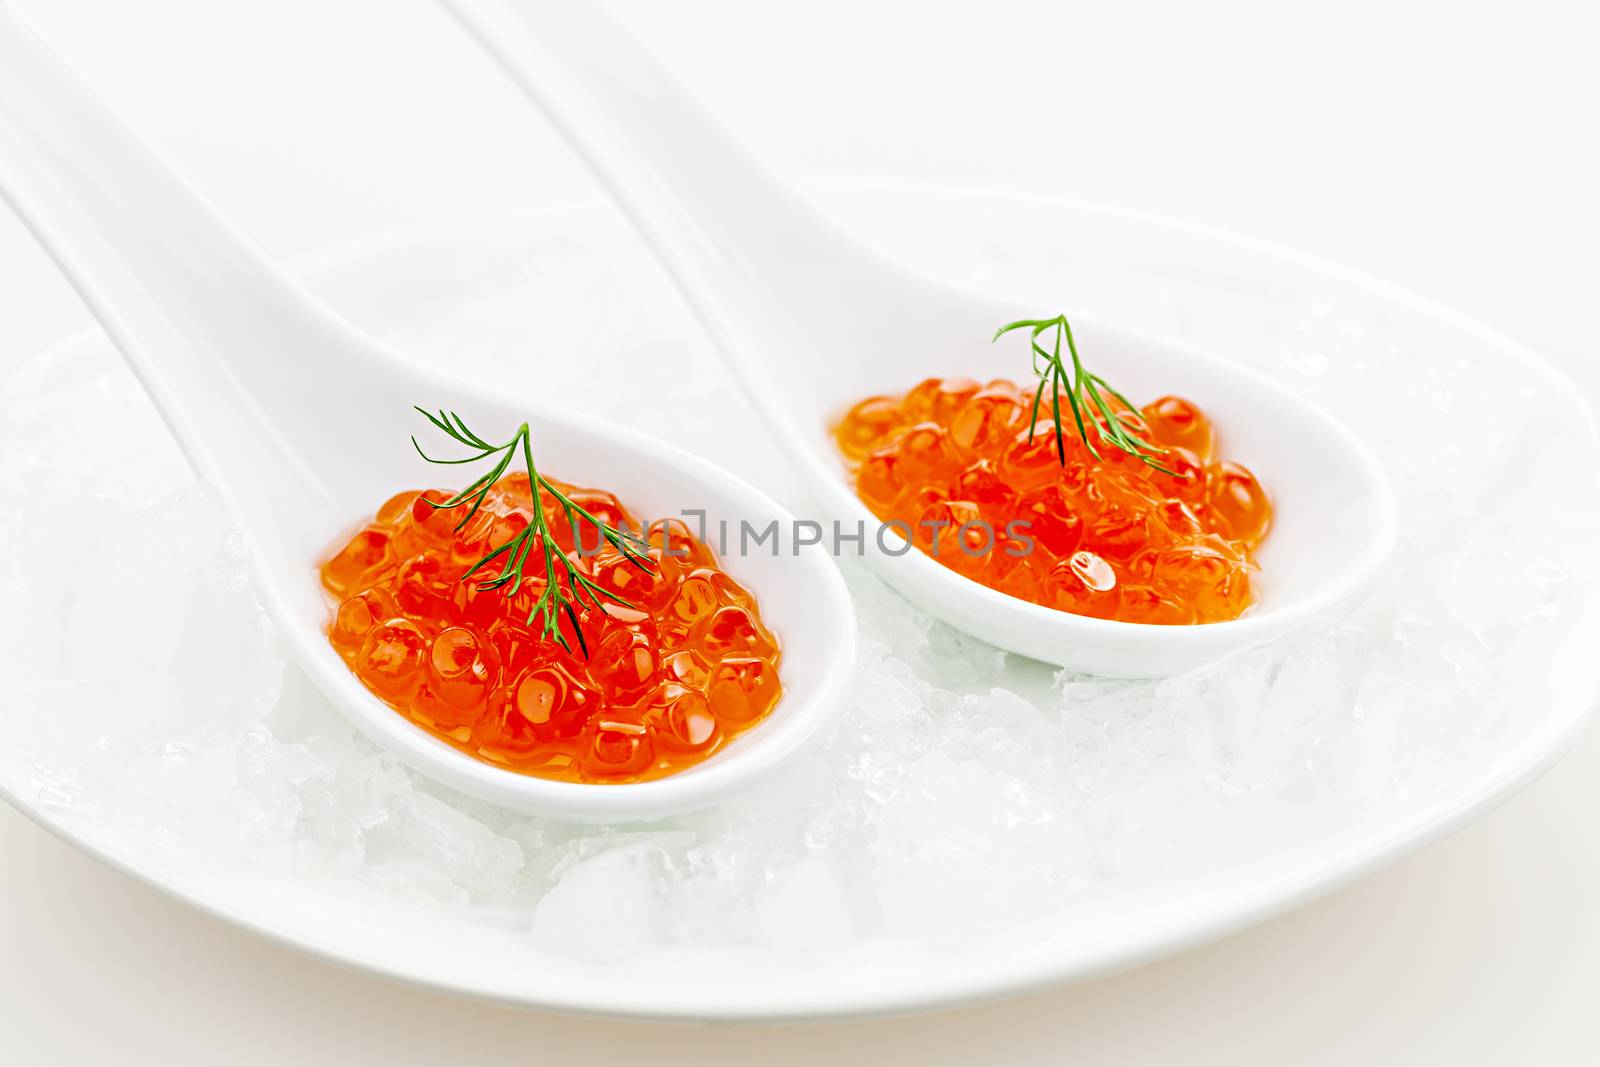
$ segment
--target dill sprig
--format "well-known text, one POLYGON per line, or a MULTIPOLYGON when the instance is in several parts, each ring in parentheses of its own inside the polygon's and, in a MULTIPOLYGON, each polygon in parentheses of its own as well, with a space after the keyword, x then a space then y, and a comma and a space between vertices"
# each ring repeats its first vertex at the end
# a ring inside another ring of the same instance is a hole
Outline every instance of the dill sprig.
POLYGON ((531 627, 539 618, 542 638, 555 640, 570 653, 571 646, 559 625, 562 614, 569 620, 585 657, 589 651, 574 606, 588 604, 603 610, 602 597, 632 609, 633 604, 594 582, 557 546, 551 534, 539 494, 548 493, 562 509, 578 540, 580 519, 595 525, 604 540, 641 570, 653 570, 647 543, 637 536, 602 522, 539 474, 534 461, 529 424, 523 422, 510 442, 491 444, 469 429, 459 415, 441 410, 436 415, 420 407, 415 409, 451 439, 475 452, 462 458, 442 459, 428 455, 413 435, 412 444, 426 462, 444 465, 468 464, 494 458, 487 472, 444 502, 428 501, 429 505, 441 510, 470 506, 454 530, 461 531, 479 511, 490 489, 502 477, 520 453, 533 491, 533 519, 520 534, 492 550, 464 573, 461 580, 466 581, 498 559, 502 562, 498 573, 477 583, 480 591, 503 589, 509 599, 523 587, 525 567, 536 551, 542 556, 544 589, 526 619, 531 627))
POLYGON ((1070 326, 1064 314, 1051 319, 1019 320, 1000 327, 993 335, 992 342, 1010 332, 1026 328, 1030 333, 1033 373, 1039 380, 1030 415, 1029 440, 1031 444, 1043 397, 1048 389, 1059 462, 1066 465, 1066 449, 1060 399, 1065 394, 1079 436, 1096 460, 1101 457, 1088 428, 1093 424, 1096 436, 1163 473, 1174 474, 1154 458, 1168 451, 1140 435, 1149 431, 1138 408, 1100 376, 1087 370, 1081 361, 1070 326), (1135 424, 1132 428, 1111 409, 1106 394, 1123 404, 1135 424), (1053 346, 1047 349, 1038 342, 1041 335, 1054 328, 1053 346), (1072 365, 1070 379, 1063 361, 1063 340, 1072 365))

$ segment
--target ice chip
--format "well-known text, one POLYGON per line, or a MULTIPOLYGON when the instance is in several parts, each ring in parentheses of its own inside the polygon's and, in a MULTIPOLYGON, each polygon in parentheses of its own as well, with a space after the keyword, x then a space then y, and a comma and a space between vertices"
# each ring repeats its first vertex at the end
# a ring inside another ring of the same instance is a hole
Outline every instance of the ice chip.
POLYGON ((385 856, 417 861, 442 871, 474 899, 493 901, 505 896, 524 861, 519 844, 499 836, 483 824, 437 798, 418 792, 407 793, 371 833, 383 839, 385 856))
POLYGON ((649 842, 610 849, 580 861, 565 870, 553 888, 540 899, 533 913, 532 935, 540 947, 591 962, 608 963, 648 954, 663 936, 666 922, 657 891, 666 861, 660 849, 649 842))
POLYGON ((827 852, 811 852, 781 870, 770 887, 757 899, 753 907, 752 924, 756 939, 779 948, 804 951, 826 951, 847 941, 854 929, 843 880, 832 857, 827 852))
POLYGON ((1158 687, 1156 699, 1185 724, 1191 755, 1209 785, 1229 793, 1277 792, 1294 785, 1310 770, 1310 757, 1321 736, 1345 726, 1368 655, 1360 630, 1349 624, 1330 620, 1308 623, 1280 639, 1235 653, 1212 665, 1168 681, 1158 687))

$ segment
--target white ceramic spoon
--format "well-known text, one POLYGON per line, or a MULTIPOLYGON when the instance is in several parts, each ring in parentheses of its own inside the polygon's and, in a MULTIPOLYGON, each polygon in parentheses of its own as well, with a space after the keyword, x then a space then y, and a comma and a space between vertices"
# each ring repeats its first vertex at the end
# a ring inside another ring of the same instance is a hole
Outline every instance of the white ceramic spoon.
MULTIPOLYGON (((652 246, 802 471, 822 508, 853 531, 858 522, 874 530, 877 522, 853 494, 827 430, 852 403, 873 394, 902 392, 929 375, 1027 378, 1026 346, 1020 337, 990 345, 989 338, 1002 323, 1071 311, 1072 293, 1061 293, 1061 308, 997 300, 938 283, 886 258, 822 215, 769 171, 694 102, 636 38, 591 0, 442 0, 581 152, 652 246)), ((1076 669, 1126 677, 1172 674, 1356 600, 1369 585, 1396 538, 1392 496, 1378 465, 1351 435, 1320 411, 1270 381, 1214 356, 1074 315, 1074 328, 1086 361, 1139 403, 1172 392, 1196 401, 1221 424, 1228 456, 1250 465, 1274 496, 1276 524, 1260 557, 1259 604, 1240 620, 1201 626, 1153 627, 1087 619, 1013 599, 953 573, 890 534, 882 551, 869 533, 865 554, 876 570, 914 603, 946 622, 1005 649, 1076 669)))
POLYGON ((328 698, 366 735, 424 774, 476 796, 526 811, 585 821, 652 818, 712 803, 764 778, 817 734, 840 706, 854 651, 855 617, 839 573, 825 553, 812 547, 790 555, 792 519, 772 499, 709 463, 632 431, 465 383, 404 359, 351 329, 278 272, 259 251, 208 208, 9 10, 0 6, 0 190, 58 262, 135 369, 201 476, 215 489, 249 542, 257 591, 290 652, 328 698), (457 410, 492 439, 503 439, 528 419, 542 469, 574 482, 608 487, 645 517, 666 517, 694 507, 736 523, 781 521, 785 552, 727 561, 733 574, 752 588, 783 645, 784 696, 770 719, 706 762, 681 774, 642 784, 590 785, 549 781, 494 768, 433 738, 370 695, 354 678, 323 635, 330 610, 318 585, 317 562, 391 493, 440 478, 411 452, 408 434, 426 429, 413 405, 457 410))

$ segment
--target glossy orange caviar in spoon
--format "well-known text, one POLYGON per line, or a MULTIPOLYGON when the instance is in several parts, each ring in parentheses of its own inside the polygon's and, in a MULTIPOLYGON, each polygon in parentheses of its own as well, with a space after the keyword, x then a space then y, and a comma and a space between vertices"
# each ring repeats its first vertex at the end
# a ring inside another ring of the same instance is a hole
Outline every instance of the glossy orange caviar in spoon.
MULTIPOLYGON (((1032 602, 1087 616, 1137 623, 1186 624, 1236 619, 1252 603, 1253 552, 1266 536, 1273 512, 1265 489, 1244 466, 1217 458, 1215 427, 1193 403, 1175 396, 1162 397, 1141 409, 1147 439, 1168 449, 1156 458, 1170 475, 1102 443, 1095 458, 1075 431, 1065 399, 1061 402, 1066 458, 1061 464, 1047 398, 1029 440, 1033 393, 1003 379, 983 385, 965 378, 933 378, 900 396, 876 396, 854 405, 835 428, 835 440, 852 474, 857 494, 872 512, 945 566, 994 589, 1032 602)), ((1135 424, 1138 416, 1123 407, 1116 416, 1135 424)))
MULTIPOLYGON (((321 566, 322 583, 338 603, 328 631, 330 642, 370 691, 434 735, 477 758, 521 773, 568 781, 618 783, 660 778, 700 762, 768 715, 780 697, 778 642, 762 622, 755 597, 722 570, 712 550, 678 520, 656 521, 648 531, 653 569, 646 571, 612 550, 579 553, 572 526, 547 498, 547 521, 560 548, 592 579, 633 605, 575 606, 588 657, 568 622, 561 623, 572 652, 545 638, 528 616, 542 589, 542 578, 528 577, 513 597, 460 579, 471 565, 530 525, 534 506, 527 475, 508 475, 495 483, 478 514, 458 533, 461 512, 430 507, 450 494, 435 490, 401 493, 384 504, 371 522, 321 566)), ((558 489, 608 526, 642 529, 612 493, 554 483, 558 489)), ((584 552, 602 544, 597 529, 577 529, 584 552)))

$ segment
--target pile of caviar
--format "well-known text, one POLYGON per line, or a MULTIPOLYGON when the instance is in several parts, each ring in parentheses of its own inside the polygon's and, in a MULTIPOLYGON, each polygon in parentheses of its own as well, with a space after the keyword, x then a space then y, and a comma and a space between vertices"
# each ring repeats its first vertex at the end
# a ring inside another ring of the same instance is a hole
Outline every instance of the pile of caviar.
MULTIPOLYGON (((540 493, 549 528, 560 549, 592 579, 633 606, 604 601, 602 609, 572 601, 578 622, 561 621, 570 651, 542 635, 541 620, 528 618, 544 587, 542 551, 533 549, 522 586, 515 594, 478 588, 485 571, 463 582, 463 574, 490 551, 526 529, 536 514, 528 477, 516 474, 497 481, 477 515, 460 531, 453 529, 467 510, 434 508, 450 494, 434 489, 399 494, 321 568, 322 583, 337 602, 328 633, 332 645, 371 692, 437 737, 485 761, 530 775, 568 781, 625 783, 659 778, 696 764, 763 719, 780 699, 778 642, 762 623, 755 597, 721 569, 713 552, 679 520, 656 521, 647 531, 651 567, 647 571, 604 544, 594 524, 571 525, 548 494, 540 493)), ((639 532, 639 522, 608 492, 553 483, 573 501, 607 525, 639 532)), ((500 559, 485 569, 497 574, 500 559)))
MULTIPOLYGON (((1272 512, 1265 490, 1247 468, 1217 457, 1215 427, 1194 403, 1166 396, 1135 412, 1117 405, 1112 414, 1168 450, 1156 458, 1167 474, 1103 443, 1094 456, 1076 431, 1065 396, 1061 400, 1066 457, 1061 463, 1047 397, 1040 408, 1041 422, 1031 425, 1033 395, 1012 382, 933 378, 898 397, 875 396, 855 404, 835 428, 835 440, 850 469, 858 495, 872 512, 942 564, 976 581, 1021 599, 1082 615, 1137 623, 1192 624, 1237 618, 1251 603, 1252 552, 1266 536, 1272 512)), ((1085 423, 1091 438, 1099 438, 1091 420, 1085 423)))

